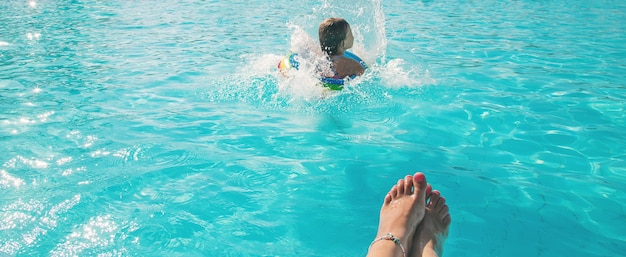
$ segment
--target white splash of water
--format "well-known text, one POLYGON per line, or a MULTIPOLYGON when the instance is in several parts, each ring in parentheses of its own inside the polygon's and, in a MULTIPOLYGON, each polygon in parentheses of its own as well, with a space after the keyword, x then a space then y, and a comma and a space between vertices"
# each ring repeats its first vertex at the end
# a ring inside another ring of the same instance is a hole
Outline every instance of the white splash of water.
POLYGON ((382 0, 372 0, 372 4, 374 11, 374 22, 376 30, 375 34, 377 40, 375 44, 374 44, 376 48, 375 53, 379 56, 383 56, 383 62, 386 55, 387 40, 386 35, 385 24, 385 20, 382 3, 382 0))
MULTIPOLYGON (((316 33, 319 23, 324 19, 330 17, 343 17, 350 23, 355 39, 354 47, 350 51, 361 57, 368 64, 369 68, 365 75, 347 83, 347 87, 378 81, 385 88, 419 87, 425 84, 435 83, 434 79, 430 78, 428 71, 416 65, 408 63, 400 58, 387 59, 386 53, 387 43, 384 14, 382 0, 374 0, 356 7, 351 3, 335 0, 324 0, 322 4, 312 10, 312 14, 302 14, 306 17, 288 21, 287 26, 293 31, 290 37, 289 52, 299 54, 296 58, 300 64, 297 70, 292 68, 285 75, 278 71, 278 64, 285 56, 278 53, 244 56, 247 64, 242 67, 238 73, 247 78, 267 78, 271 76, 276 82, 276 92, 272 92, 274 98, 285 98, 289 102, 298 99, 312 101, 338 94, 320 86, 319 77, 319 68, 326 61, 321 51, 316 33)), ((268 90, 267 86, 258 90, 268 90)), ((258 95, 267 96, 266 92, 258 95)), ((244 78, 241 82, 246 83, 244 78)))
POLYGON ((385 86, 390 88, 411 87, 418 87, 427 84, 435 84, 436 80, 430 77, 428 70, 422 71, 419 66, 412 65, 408 65, 405 60, 398 58, 392 59, 377 67, 378 74, 382 79, 385 86))
POLYGON ((290 40, 290 51, 295 53, 304 54, 315 54, 321 56, 322 54, 321 48, 319 44, 319 41, 311 36, 304 30, 302 26, 292 24, 288 26, 293 30, 290 40))
POLYGON ((408 63, 404 60, 400 58, 387 59, 387 42, 385 17, 382 0, 372 0, 358 5, 353 2, 349 2, 336 0, 324 0, 322 9, 317 10, 320 21, 328 17, 336 17, 337 13, 341 13, 341 17, 346 19, 350 23, 355 39, 354 47, 350 50, 365 61, 369 67, 365 77, 362 81, 367 83, 369 77, 376 77, 382 82, 382 86, 391 88, 410 87, 418 87, 426 84, 435 83, 434 79, 430 78, 429 72, 416 65, 408 63), (368 73, 374 75, 368 77, 368 73))

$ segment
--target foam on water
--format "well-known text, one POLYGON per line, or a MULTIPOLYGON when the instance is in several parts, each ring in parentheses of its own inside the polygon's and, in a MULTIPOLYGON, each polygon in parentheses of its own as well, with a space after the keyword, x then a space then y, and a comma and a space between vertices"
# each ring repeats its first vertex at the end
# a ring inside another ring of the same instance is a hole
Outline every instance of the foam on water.
MULTIPOLYGON (((243 56, 243 63, 233 81, 239 85, 250 85, 250 83, 238 83, 254 78, 265 80, 277 81, 277 88, 273 99, 288 97, 287 103, 297 99, 308 101, 317 101, 322 98, 340 94, 340 92, 330 92, 319 86, 316 64, 324 62, 317 38, 317 26, 324 18, 341 16, 349 21, 355 36, 355 45, 351 51, 364 59, 369 67, 365 75, 347 82, 346 88, 343 93, 358 91, 368 95, 368 87, 375 87, 382 86, 388 88, 415 88, 427 84, 433 84, 437 81, 430 77, 429 71, 421 67, 409 64, 401 58, 388 59, 386 55, 387 41, 385 33, 385 22, 382 1, 374 0, 355 8, 353 4, 347 4, 341 1, 324 1, 320 7, 313 8, 312 13, 302 16, 294 17, 285 24, 291 31, 286 52, 298 53, 301 65, 299 71, 291 70, 288 79, 281 75, 275 67, 282 57, 281 53, 249 54, 243 56)), ((256 91, 267 90, 257 87, 256 91)))

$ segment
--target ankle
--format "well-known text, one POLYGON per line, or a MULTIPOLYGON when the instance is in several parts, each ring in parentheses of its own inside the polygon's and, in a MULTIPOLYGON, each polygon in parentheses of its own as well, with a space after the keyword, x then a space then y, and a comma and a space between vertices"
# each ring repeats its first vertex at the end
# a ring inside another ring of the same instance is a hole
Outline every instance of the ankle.
POLYGON ((424 248, 422 251, 422 257, 439 257, 439 255, 434 249, 430 248, 424 248))
MULTIPOLYGON (((395 256, 401 256, 406 257, 406 249, 402 241, 391 233, 387 233, 387 234, 376 238, 376 239, 371 242, 369 253, 378 252, 393 252, 395 256)), ((372 256, 377 256, 376 254, 372 254, 372 256)))
POLYGON ((440 256, 441 252, 441 249, 437 249, 437 244, 436 239, 433 238, 433 239, 427 241, 422 247, 422 257, 436 257, 440 256))

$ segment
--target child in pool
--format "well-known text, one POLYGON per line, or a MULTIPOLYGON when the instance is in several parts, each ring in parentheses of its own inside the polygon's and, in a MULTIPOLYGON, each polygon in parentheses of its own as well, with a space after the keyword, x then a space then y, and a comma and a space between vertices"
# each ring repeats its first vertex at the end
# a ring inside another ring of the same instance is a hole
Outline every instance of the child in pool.
POLYGON ((330 72, 324 72, 323 76, 339 79, 361 75, 364 73, 364 67, 358 62, 344 56, 344 52, 352 47, 354 39, 350 26, 346 20, 341 18, 328 18, 321 23, 319 27, 318 33, 321 49, 325 55, 327 55, 330 60, 330 72))

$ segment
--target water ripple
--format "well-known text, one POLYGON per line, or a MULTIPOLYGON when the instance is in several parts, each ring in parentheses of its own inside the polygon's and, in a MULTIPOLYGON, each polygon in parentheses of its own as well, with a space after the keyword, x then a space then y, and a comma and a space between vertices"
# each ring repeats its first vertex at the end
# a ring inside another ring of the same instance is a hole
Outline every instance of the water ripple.
POLYGON ((381 198, 394 180, 412 170, 426 170, 430 182, 444 192, 456 217, 446 251, 453 255, 498 255, 605 256, 622 254, 624 234, 614 221, 623 220, 626 185, 624 91, 625 4, 619 1, 396 1, 374 10, 382 1, 360 2, 323 1, 301 1, 297 4, 274 1, 256 5, 243 1, 226 2, 181 0, 146 3, 134 1, 7 1, 0 1, 0 149, 6 154, 0 156, 0 255, 161 255, 254 256, 262 249, 267 256, 362 256, 375 228, 381 198), (274 67, 292 42, 304 39, 292 31, 314 35, 320 19, 340 12, 353 26, 356 47, 371 61, 371 69, 341 92, 325 92, 316 85, 317 79, 284 81, 274 67), (349 227, 340 241, 331 236, 335 227, 349 227))

